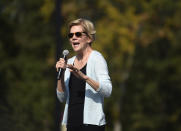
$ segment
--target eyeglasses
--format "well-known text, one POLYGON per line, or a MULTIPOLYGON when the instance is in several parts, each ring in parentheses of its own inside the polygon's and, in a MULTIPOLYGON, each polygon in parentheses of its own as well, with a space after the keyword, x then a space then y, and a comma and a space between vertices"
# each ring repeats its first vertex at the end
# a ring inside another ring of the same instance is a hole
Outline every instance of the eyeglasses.
POLYGON ((69 33, 68 36, 70 38, 72 38, 74 35, 75 34, 76 37, 81 37, 82 35, 82 33, 85 33, 86 35, 86 32, 74 32, 76 33, 69 33))

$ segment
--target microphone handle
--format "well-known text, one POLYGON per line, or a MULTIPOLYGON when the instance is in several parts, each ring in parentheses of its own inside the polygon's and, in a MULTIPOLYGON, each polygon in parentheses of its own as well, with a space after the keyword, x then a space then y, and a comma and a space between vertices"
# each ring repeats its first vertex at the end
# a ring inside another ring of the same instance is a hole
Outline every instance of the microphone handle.
POLYGON ((62 72, 60 68, 59 69, 57 77, 57 80, 60 80, 61 72, 62 72))
MULTIPOLYGON (((63 72, 65 69, 63 69, 59 68, 58 75, 57 76, 57 80, 60 80, 61 76, 62 76, 63 72)), ((64 55, 63 59, 67 60, 66 55, 64 55)))

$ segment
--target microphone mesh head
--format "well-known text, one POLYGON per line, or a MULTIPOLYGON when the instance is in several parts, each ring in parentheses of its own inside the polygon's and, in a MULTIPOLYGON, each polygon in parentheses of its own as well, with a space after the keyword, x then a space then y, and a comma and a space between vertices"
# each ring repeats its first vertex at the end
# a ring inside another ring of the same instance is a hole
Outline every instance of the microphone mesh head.
POLYGON ((69 54, 69 51, 67 50, 63 50, 63 55, 65 56, 69 54))

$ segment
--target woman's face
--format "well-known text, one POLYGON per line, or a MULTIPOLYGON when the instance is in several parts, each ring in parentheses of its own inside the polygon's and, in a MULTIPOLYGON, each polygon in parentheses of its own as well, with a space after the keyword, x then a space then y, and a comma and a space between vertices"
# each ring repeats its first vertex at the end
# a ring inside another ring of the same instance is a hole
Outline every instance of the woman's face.
POLYGON ((89 43, 91 42, 91 40, 83 30, 82 26, 80 25, 74 25, 76 26, 72 26, 70 30, 69 38, 70 44, 71 44, 74 51, 77 52, 83 52, 89 45, 90 47, 89 43))

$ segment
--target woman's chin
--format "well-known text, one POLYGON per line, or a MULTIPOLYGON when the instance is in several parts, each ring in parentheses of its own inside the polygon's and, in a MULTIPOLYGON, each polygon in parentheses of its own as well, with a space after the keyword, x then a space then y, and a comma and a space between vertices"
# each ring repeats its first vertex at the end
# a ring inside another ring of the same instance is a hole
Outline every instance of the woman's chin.
POLYGON ((73 50, 76 52, 80 50, 78 46, 73 46, 73 50))
POLYGON ((74 52, 79 52, 79 49, 77 48, 73 48, 74 52))

